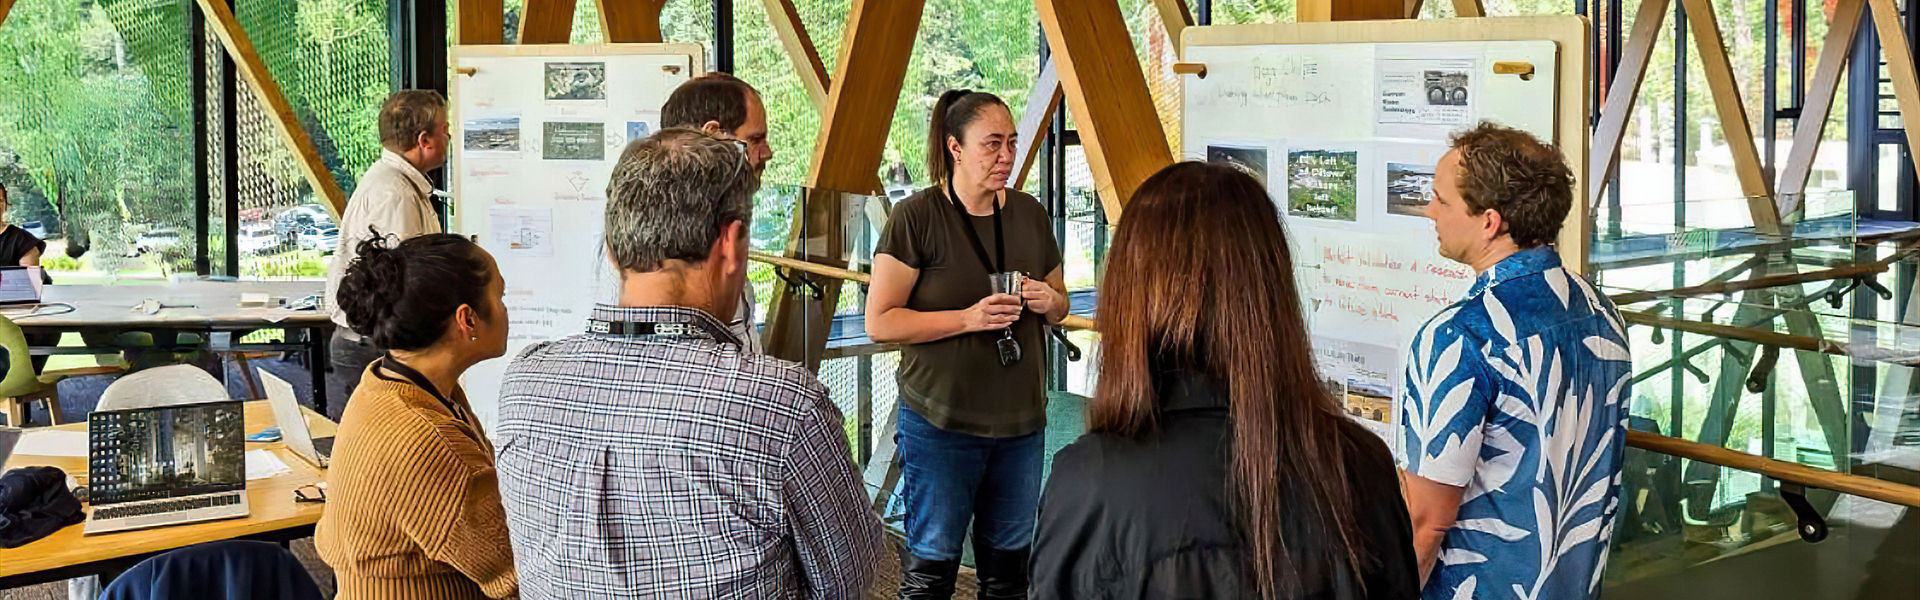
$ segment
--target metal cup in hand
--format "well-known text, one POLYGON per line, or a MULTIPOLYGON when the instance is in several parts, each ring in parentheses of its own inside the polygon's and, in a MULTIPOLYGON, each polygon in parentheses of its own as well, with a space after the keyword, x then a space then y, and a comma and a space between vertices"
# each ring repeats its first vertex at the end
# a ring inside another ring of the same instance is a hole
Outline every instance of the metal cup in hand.
MULTIPOLYGON (((1022 311, 1026 308, 1022 291, 1026 277, 1024 273, 1015 271, 990 274, 990 283, 993 294, 1009 294, 1021 298, 1022 311)), ((1011 366, 1021 359, 1022 352, 1018 341, 1014 336, 1012 325, 1002 329, 1001 338, 995 342, 1000 363, 1004 366, 1011 366)))

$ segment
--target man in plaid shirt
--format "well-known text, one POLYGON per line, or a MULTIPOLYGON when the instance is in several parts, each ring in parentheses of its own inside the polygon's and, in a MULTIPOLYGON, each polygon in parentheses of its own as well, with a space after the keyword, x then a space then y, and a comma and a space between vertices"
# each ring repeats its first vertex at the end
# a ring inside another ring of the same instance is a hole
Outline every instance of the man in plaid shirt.
POLYGON ((882 546, 881 531, 852 465, 842 415, 814 376, 797 364, 742 350, 742 340, 714 315, 733 315, 745 283, 751 198, 760 184, 739 143, 688 129, 667 129, 629 146, 613 171, 605 214, 605 251, 623 275, 618 305, 596 307, 586 333, 531 347, 509 366, 502 385, 497 443, 501 493, 524 598, 853 598, 863 593, 882 546))

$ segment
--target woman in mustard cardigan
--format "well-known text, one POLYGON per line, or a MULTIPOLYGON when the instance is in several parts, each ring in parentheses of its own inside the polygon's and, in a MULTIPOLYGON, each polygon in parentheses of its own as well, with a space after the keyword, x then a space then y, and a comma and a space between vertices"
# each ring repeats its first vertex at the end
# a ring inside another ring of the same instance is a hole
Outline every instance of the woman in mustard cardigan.
POLYGON ((329 470, 327 505, 315 533, 319 554, 335 570, 342 599, 423 598, 504 598, 517 596, 517 579, 494 467, 494 453, 457 382, 470 366, 505 353, 508 319, 502 299, 504 283, 492 257, 469 239, 458 235, 436 234, 412 238, 391 247, 381 237, 364 242, 342 280, 338 301, 354 329, 388 352, 367 368, 343 415, 329 470))

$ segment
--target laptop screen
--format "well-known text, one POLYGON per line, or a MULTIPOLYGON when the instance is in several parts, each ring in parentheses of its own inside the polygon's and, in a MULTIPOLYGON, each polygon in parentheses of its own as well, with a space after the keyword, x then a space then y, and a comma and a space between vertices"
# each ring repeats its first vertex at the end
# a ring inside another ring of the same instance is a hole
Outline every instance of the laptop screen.
POLYGON ((0 266, 0 304, 37 303, 41 301, 43 284, 42 269, 38 267, 0 266))
POLYGON ((97 505, 214 493, 244 489, 245 477, 243 406, 239 401, 218 402, 90 413, 89 421, 90 470, 89 485, 92 502, 97 505))

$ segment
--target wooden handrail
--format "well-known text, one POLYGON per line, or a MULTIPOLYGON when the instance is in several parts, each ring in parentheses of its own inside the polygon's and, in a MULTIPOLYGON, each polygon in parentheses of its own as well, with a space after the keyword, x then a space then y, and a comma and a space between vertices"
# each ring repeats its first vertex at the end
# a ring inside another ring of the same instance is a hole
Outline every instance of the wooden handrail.
POLYGON ((868 274, 811 262, 758 252, 750 252, 749 259, 769 264, 779 267, 800 271, 829 278, 866 284, 870 283, 871 276, 868 274))
POLYGON ((1627 444, 1633 447, 1755 473, 1783 481, 1911 507, 1920 507, 1920 487, 1908 486, 1863 476, 1831 471, 1764 457, 1707 444, 1639 431, 1628 431, 1627 444))

